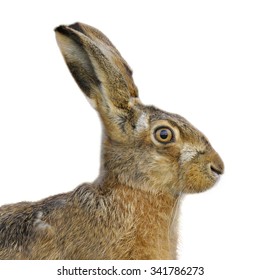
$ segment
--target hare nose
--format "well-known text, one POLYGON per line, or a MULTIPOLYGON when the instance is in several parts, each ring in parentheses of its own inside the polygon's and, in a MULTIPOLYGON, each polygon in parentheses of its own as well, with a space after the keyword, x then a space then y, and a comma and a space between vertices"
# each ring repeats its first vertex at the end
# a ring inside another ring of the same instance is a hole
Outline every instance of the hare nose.
POLYGON ((224 173, 224 169, 223 166, 217 165, 219 166, 213 165, 211 162, 210 167, 211 171, 217 174, 218 175, 222 175, 224 173))
POLYGON ((211 171, 217 174, 218 175, 222 175, 224 172, 224 164, 222 160, 218 154, 216 152, 212 158, 210 165, 210 167, 211 171))

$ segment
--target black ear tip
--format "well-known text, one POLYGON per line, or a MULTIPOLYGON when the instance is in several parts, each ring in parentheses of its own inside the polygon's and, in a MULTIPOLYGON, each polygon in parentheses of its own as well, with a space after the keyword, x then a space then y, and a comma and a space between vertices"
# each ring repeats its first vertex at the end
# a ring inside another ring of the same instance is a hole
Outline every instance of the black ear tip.
POLYGON ((68 25, 61 25, 55 28, 54 31, 57 33, 59 33, 63 35, 70 36, 74 36, 75 34, 74 30, 75 31, 76 30, 80 31, 81 30, 74 28, 77 27, 78 23, 75 23, 75 24, 67 26, 68 25))
POLYGON ((67 33, 66 30, 66 26, 65 25, 61 25, 57 27, 54 29, 55 32, 62 33, 62 34, 67 33))
POLYGON ((59 26, 54 29, 55 32, 58 32, 65 35, 70 34, 72 31, 73 30, 77 31, 81 33, 84 33, 82 28, 82 24, 78 22, 77 22, 73 24, 66 26, 68 25, 61 25, 59 26))

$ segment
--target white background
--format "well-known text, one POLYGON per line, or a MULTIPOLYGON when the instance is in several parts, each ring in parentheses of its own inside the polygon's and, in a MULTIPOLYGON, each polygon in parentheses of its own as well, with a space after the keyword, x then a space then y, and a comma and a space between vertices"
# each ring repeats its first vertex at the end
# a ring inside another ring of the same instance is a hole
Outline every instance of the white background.
POLYGON ((71 190, 82 182, 94 180, 98 173, 101 128, 98 117, 76 85, 65 64, 56 43, 53 28, 61 24, 69 24, 79 21, 95 26, 108 36, 134 70, 134 78, 143 102, 184 116, 208 137, 225 162, 225 174, 215 188, 202 194, 187 196, 183 202, 180 233, 180 260, 197 260, 201 266, 204 261, 215 263, 223 262, 237 268, 234 272, 237 280, 241 272, 256 276, 254 268, 255 262, 259 258, 260 242, 259 218, 260 214, 259 195, 259 149, 260 135, 259 131, 260 55, 260 9, 257 1, 233 1, 229 0, 209 1, 115 1, 88 0, 82 1, 24 1, 1 1, 0 8, 0 195, 0 205, 25 200, 37 200, 50 195, 71 190))

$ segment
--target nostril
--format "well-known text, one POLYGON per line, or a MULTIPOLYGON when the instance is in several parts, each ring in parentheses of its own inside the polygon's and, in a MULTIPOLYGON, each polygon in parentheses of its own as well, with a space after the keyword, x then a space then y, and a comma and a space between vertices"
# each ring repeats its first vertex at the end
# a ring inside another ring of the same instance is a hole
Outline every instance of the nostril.
POLYGON ((216 173, 218 175, 224 174, 223 173, 224 170, 222 166, 218 166, 211 164, 210 163, 210 168, 212 172, 216 173))

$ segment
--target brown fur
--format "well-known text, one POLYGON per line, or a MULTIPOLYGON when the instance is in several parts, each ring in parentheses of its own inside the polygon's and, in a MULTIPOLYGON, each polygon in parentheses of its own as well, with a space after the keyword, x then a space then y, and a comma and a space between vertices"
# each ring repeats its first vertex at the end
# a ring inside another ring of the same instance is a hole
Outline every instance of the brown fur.
POLYGON ((56 29, 57 41, 66 62, 74 78, 100 116, 103 126, 103 132, 100 174, 93 184, 83 184, 71 192, 50 197, 37 202, 25 202, 2 206, 0 210, 0 259, 177 259, 178 223, 179 206, 183 193, 201 192, 213 186, 224 169, 223 162, 211 146, 206 137, 181 116, 165 112, 152 106, 145 106, 139 101, 137 89, 133 81, 131 69, 107 37, 95 28, 78 23, 70 26, 61 26, 56 29), (171 130, 174 136, 171 141, 164 143, 159 141, 155 133, 160 126, 171 130))

